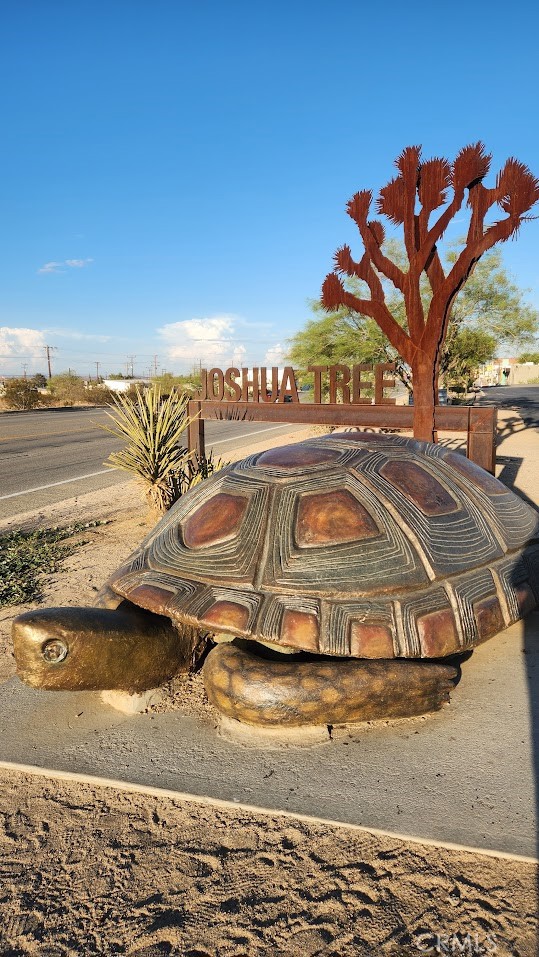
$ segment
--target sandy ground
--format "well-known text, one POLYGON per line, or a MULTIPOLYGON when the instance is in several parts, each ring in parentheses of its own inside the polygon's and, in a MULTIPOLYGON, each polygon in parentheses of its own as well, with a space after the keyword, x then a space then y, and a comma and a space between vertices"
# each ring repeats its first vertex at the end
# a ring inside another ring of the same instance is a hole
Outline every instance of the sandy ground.
POLYGON ((434 946, 436 933, 466 944, 466 934, 477 948, 463 953, 486 953, 535 955, 536 875, 532 866, 417 845, 340 828, 233 810, 223 810, 88 786, 62 783, 5 772, 1 778, 0 853, 3 954, 48 957, 67 954, 189 955, 193 957, 253 957, 259 955, 346 957, 360 955, 417 955, 434 946))
MULTIPOLYGON (((441 953, 537 955, 537 867, 532 864, 415 844, 349 829, 232 809, 227 810, 6 771, 0 773, 0 954, 53 956, 79 954, 206 957, 252 957, 269 954, 285 957, 441 953)), ((151 524, 131 482, 111 490, 93 493, 0 524, 0 530, 100 519, 108 522, 84 533, 89 542, 64 562, 63 570, 46 581, 44 604, 91 604, 97 588, 142 539, 151 524)), ((15 673, 9 638, 12 617, 27 607, 0 610, 0 681, 15 673)), ((184 708, 195 711, 209 707, 195 677, 184 708)), ((171 694, 170 707, 177 707, 186 695, 171 694)))

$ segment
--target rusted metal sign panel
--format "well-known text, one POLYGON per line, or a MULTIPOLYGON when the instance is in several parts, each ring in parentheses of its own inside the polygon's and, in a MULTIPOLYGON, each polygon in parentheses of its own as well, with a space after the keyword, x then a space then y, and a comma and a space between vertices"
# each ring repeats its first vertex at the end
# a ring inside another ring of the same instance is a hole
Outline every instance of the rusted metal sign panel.
MULTIPOLYGON (((282 371, 277 368, 256 367, 252 369, 231 367, 223 371, 219 368, 201 369, 201 388, 195 399, 233 403, 247 401, 264 404, 300 401, 295 370, 288 365, 282 371)), ((376 405, 395 405, 395 398, 387 397, 386 390, 395 388, 395 378, 387 378, 388 373, 395 372, 395 363, 355 364, 351 367, 344 364, 308 366, 307 372, 313 374, 314 402, 321 403, 326 393, 330 403, 359 404, 372 404, 373 397, 376 405)))
MULTIPOLYGON (((386 428, 393 429, 413 429, 414 407, 404 406, 353 405, 348 404, 284 402, 276 403, 241 401, 190 400, 188 414, 193 420, 189 429, 188 440, 188 449, 201 455, 205 454, 204 420, 219 420, 254 421, 311 425, 333 425, 341 427, 386 428)), ((467 456, 492 474, 495 469, 495 446, 497 410, 492 407, 478 408, 463 406, 436 406, 435 411, 436 430, 462 432, 467 433, 467 456)))

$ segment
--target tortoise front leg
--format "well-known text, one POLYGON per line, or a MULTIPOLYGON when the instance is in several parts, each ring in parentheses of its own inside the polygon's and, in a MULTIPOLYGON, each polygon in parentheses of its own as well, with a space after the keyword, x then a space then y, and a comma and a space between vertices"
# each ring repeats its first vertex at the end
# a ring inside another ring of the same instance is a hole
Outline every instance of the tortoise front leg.
POLYGON ((458 670, 451 665, 434 662, 402 659, 384 660, 346 659, 299 661, 278 661, 265 659, 237 644, 220 644, 210 652, 203 666, 203 678, 209 700, 223 714, 249 724, 267 727, 313 725, 328 725, 377 719, 415 716, 439 710, 448 701, 458 670))

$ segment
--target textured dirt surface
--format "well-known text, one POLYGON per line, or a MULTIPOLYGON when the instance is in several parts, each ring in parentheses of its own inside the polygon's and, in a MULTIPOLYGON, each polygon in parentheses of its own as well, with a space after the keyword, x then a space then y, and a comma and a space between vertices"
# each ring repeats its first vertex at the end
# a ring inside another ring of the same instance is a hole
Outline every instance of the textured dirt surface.
POLYGON ((352 957, 377 954, 414 955, 436 946, 436 934, 480 949, 447 952, 535 955, 537 873, 534 866, 418 845, 339 828, 278 817, 210 807, 3 772, 0 787, 0 854, 2 923, 0 929, 0 953, 13 955, 34 954, 44 957, 125 954, 149 957, 172 954, 194 957, 253 957, 257 955, 352 957))
MULTIPOLYGON (((490 954, 530 957, 538 953, 537 902, 538 872, 535 865, 407 842, 348 829, 231 809, 225 809, 4 771, 0 771, 0 955, 54 957, 79 954, 198 957, 308 957, 359 957, 363 955, 490 954)), ((44 604, 91 604, 97 588, 141 540, 151 524, 131 482, 112 491, 93 493, 3 524, 2 529, 105 519, 108 523, 88 531, 90 542, 65 561, 63 570, 46 581, 44 604)), ((208 709, 198 677, 176 681, 164 706, 181 707, 194 715, 208 709)), ((12 617, 27 607, 0 610, 0 681, 14 674, 9 635, 12 617)))

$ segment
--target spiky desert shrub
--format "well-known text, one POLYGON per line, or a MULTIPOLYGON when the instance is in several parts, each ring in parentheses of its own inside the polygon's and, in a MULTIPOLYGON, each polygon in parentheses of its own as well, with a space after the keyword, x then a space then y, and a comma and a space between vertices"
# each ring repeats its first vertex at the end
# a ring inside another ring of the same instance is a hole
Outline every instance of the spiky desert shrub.
POLYGON ((36 408, 40 403, 41 397, 34 382, 23 378, 15 378, 6 381, 2 395, 6 408, 17 410, 28 410, 36 408))
POLYGON ((212 457, 201 459, 191 456, 181 444, 181 436, 190 423, 187 410, 189 396, 175 391, 164 397, 157 386, 141 392, 138 388, 134 397, 121 393, 114 396, 111 411, 107 413, 113 424, 101 426, 107 431, 128 443, 119 452, 113 452, 104 464, 130 473, 142 484, 145 497, 151 509, 163 515, 178 498, 194 484, 221 467, 221 462, 214 462, 212 457))
POLYGON ((191 488, 221 469, 225 463, 220 459, 214 459, 212 450, 208 456, 199 456, 195 453, 192 457, 188 456, 183 464, 181 469, 171 475, 170 480, 170 488, 173 503, 191 488))

